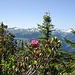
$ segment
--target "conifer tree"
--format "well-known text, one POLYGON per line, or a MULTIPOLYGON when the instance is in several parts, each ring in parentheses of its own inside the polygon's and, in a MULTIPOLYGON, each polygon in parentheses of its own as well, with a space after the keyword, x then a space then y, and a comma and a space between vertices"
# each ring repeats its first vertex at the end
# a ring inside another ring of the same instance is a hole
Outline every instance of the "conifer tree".
POLYGON ((39 28, 41 33, 45 35, 44 36, 43 38, 47 40, 48 40, 51 35, 51 34, 53 30, 52 30, 54 27, 55 26, 51 24, 51 18, 49 13, 47 11, 46 13, 43 17, 43 21, 42 25, 38 24, 38 28, 39 28))

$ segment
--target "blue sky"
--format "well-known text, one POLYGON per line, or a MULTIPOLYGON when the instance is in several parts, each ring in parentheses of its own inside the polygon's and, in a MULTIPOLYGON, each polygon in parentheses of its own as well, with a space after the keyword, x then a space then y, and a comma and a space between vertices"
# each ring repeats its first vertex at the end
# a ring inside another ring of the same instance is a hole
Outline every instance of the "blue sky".
POLYGON ((64 29, 66 29, 75 28, 75 0, 0 0, 0 22, 2 22, 3 20, 4 24, 7 24, 9 28, 11 27, 26 28, 24 29, 29 28, 36 27, 37 29, 37 23, 42 24, 43 20, 43 17, 46 11, 49 11, 50 13, 51 18, 52 20, 52 24, 56 25, 55 26, 55 28, 64 29))

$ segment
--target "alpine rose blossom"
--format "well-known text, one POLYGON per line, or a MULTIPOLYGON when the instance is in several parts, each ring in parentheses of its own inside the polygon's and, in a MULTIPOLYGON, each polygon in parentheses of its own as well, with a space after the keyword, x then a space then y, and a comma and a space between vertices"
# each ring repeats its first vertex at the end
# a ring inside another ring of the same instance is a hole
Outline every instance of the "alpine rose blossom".
POLYGON ((36 40, 32 40, 31 43, 32 45, 39 46, 39 42, 36 40))

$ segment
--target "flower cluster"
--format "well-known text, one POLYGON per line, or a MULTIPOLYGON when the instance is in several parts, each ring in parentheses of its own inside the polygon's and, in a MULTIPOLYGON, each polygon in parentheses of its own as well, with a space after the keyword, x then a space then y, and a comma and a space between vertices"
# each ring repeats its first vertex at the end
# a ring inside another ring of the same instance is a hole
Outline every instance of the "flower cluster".
POLYGON ((33 40, 32 39, 31 44, 35 46, 39 46, 39 42, 37 40, 33 40))

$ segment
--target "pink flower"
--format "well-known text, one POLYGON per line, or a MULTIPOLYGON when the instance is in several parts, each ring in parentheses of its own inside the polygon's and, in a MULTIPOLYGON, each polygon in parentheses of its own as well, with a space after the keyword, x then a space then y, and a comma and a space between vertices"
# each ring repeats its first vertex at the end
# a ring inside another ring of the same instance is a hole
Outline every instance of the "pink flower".
POLYGON ((32 45, 39 46, 39 42, 36 40, 32 40, 31 43, 32 45))

